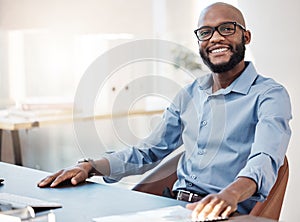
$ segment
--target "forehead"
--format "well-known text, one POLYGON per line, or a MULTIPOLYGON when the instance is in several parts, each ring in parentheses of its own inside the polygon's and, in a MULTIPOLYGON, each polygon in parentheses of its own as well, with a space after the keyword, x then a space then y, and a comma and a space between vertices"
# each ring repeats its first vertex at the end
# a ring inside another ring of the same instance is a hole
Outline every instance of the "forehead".
POLYGON ((214 5, 203 10, 199 18, 198 27, 205 26, 216 26, 223 22, 232 21, 234 21, 242 24, 244 23, 241 15, 239 11, 233 7, 232 7, 225 5, 214 5))

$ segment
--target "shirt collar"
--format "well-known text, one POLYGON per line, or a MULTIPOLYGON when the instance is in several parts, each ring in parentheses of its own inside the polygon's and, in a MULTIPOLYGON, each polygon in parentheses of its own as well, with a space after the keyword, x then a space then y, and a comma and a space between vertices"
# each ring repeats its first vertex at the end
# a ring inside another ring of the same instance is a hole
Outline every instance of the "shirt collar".
MULTIPOLYGON (((249 91, 258 74, 252 62, 250 62, 246 61, 246 67, 245 69, 240 76, 236 79, 225 89, 221 89, 222 93, 226 94, 230 92, 235 92, 243 94, 247 94, 249 91)), ((212 74, 209 74, 198 78, 199 87, 203 90, 209 91, 209 89, 211 89, 213 82, 212 74)))
POLYGON ((246 62, 246 67, 245 69, 239 77, 231 84, 233 86, 231 91, 243 94, 247 94, 249 91, 254 82, 258 75, 258 74, 252 62, 246 62))

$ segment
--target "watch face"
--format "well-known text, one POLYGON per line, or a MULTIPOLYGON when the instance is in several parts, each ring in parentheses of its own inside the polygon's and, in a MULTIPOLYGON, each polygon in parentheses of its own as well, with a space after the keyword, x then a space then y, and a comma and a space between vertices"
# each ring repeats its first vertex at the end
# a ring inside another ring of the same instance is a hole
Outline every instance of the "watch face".
POLYGON ((92 160, 89 158, 85 158, 78 160, 77 163, 90 162, 92 160))
POLYGON ((78 163, 89 162, 85 159, 80 159, 76 162, 78 163))

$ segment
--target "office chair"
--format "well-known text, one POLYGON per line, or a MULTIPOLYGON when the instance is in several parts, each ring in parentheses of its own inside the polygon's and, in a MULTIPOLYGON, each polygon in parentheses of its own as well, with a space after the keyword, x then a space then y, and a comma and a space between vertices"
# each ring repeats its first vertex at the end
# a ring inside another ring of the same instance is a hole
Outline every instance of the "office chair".
MULTIPOLYGON (((250 215, 255 216, 263 217, 275 220, 279 219, 280 214, 285 193, 289 175, 289 167, 287 158, 285 155, 284 163, 279 170, 278 176, 276 181, 267 198, 264 202, 257 202, 256 204, 250 213, 250 215)), ((162 164, 157 166, 154 170, 139 183, 133 188, 133 190, 152 194, 162 196, 165 188, 168 187, 171 191, 173 185, 177 178, 176 170, 177 166, 181 153, 178 154, 162 164)))

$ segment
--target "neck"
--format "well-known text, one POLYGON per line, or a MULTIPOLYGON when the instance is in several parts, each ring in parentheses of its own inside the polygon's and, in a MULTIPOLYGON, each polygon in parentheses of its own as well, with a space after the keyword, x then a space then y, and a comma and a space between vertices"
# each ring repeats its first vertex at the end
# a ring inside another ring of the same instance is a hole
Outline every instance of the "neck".
POLYGON ((213 84, 212 89, 213 93, 219 90, 219 89, 228 87, 235 79, 239 77, 245 68, 245 62, 243 61, 238 64, 232 69, 226 72, 220 73, 213 73, 213 84))

